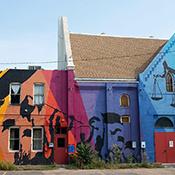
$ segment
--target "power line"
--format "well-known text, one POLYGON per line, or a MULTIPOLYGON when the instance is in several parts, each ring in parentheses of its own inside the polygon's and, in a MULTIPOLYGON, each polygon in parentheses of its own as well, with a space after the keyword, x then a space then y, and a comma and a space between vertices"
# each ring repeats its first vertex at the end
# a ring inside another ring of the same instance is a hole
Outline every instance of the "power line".
POLYGON ((23 64, 21 65, 28 64, 45 64, 56 63, 59 61, 43 61, 39 62, 1 62, 0 64, 9 65, 11 64, 16 65, 23 64))
MULTIPOLYGON (((108 56, 102 57, 96 57, 89 59, 90 58, 77 59, 73 59, 73 61, 79 62, 79 61, 81 62, 88 61, 88 62, 96 60, 105 60, 110 59, 125 58, 129 58, 141 56, 150 55, 155 54, 155 52, 147 52, 149 53, 140 54, 128 55, 114 56, 106 57, 108 56)), ((30 62, 0 62, 1 65, 23 65, 28 64, 26 65, 33 64, 50 64, 62 62, 66 62, 64 61, 59 60, 55 61, 57 60, 54 60, 50 61, 46 61, 30 62)), ((169 51, 165 52, 158 52, 158 54, 172 53, 175 52, 175 51, 169 51)))

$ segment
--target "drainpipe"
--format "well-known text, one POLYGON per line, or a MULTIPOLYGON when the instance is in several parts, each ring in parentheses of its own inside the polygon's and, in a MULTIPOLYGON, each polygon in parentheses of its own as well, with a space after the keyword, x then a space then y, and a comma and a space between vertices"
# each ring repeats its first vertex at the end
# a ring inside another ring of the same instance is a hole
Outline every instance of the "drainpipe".
MULTIPOLYGON (((74 82, 74 74, 73 70, 67 70, 67 122, 69 125, 69 118, 70 116, 74 116, 74 87, 75 89, 74 82)), ((70 132, 70 131, 68 131, 67 140, 67 146, 69 146, 69 144, 73 144, 69 142, 70 134, 69 136, 70 132)), ((68 156, 68 164, 69 162, 69 154, 68 156)))
POLYGON ((112 83, 106 83, 106 111, 107 115, 106 128, 105 126, 106 130, 106 138, 105 136, 106 142, 106 146, 107 150, 106 150, 107 152, 109 148, 109 144, 108 129, 108 114, 109 112, 113 112, 113 105, 114 107, 113 103, 114 105, 113 100, 113 90, 112 83))
POLYGON ((141 127, 141 120, 140 116, 141 118, 140 107, 140 94, 142 90, 142 86, 140 84, 140 76, 139 74, 138 79, 139 83, 137 87, 137 103, 138 107, 137 105, 138 113, 138 117, 139 119, 138 124, 139 128, 138 126, 139 130, 139 146, 140 158, 141 163, 143 159, 143 151, 141 147, 142 134, 141 127))

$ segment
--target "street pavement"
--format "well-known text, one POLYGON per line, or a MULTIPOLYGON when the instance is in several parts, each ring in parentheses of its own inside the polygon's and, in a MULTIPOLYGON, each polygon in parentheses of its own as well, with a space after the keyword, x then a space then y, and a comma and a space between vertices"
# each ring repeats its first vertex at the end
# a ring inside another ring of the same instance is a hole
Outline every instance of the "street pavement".
POLYGON ((68 170, 61 168, 56 170, 40 171, 0 171, 0 175, 175 175, 175 168, 164 168, 146 169, 143 168, 139 169, 127 169, 105 170, 68 170))

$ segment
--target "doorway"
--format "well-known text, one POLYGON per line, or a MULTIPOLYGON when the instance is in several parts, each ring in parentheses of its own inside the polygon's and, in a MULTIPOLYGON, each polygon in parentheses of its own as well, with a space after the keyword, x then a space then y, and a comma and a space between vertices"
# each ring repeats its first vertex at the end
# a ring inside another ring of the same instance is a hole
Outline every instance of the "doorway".
POLYGON ((55 129, 54 144, 54 162, 58 164, 66 164, 68 163, 68 159, 67 144, 68 140, 67 142, 67 127, 56 127, 55 129))
POLYGON ((175 132, 155 132, 155 156, 156 162, 167 163, 175 163, 175 132))

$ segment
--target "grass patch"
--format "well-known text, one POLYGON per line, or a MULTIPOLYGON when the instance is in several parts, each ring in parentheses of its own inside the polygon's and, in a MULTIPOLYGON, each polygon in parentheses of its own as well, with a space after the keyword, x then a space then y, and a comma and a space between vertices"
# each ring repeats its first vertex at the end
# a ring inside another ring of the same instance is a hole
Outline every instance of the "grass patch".
POLYGON ((22 171, 29 170, 27 171, 34 170, 42 171, 45 170, 53 170, 61 168, 70 169, 124 169, 141 168, 161 168, 165 167, 160 164, 154 163, 106 163, 105 161, 101 160, 96 160, 89 164, 84 164, 84 165, 80 167, 75 164, 61 165, 51 164, 53 165, 16 165, 6 162, 0 162, 0 170, 4 170, 8 171, 13 170, 22 171))
POLYGON ((128 156, 124 163, 122 162, 121 157, 121 151, 118 146, 119 145, 114 144, 111 149, 111 151, 108 156, 106 160, 107 161, 102 160, 97 152, 96 152, 90 147, 92 146, 83 142, 77 146, 77 150, 76 154, 74 154, 70 155, 70 164, 65 168, 72 169, 120 169, 139 168, 162 168, 164 167, 160 164, 154 163, 148 163, 145 155, 142 163, 136 163, 132 156, 133 155, 128 156))
POLYGON ((52 170, 60 168, 64 168, 66 166, 62 165, 50 164, 48 165, 16 165, 16 170, 20 171, 27 170, 42 170, 40 171, 45 170, 52 170))
POLYGON ((84 166, 80 168, 81 167, 76 166, 76 164, 71 164, 66 167, 68 169, 130 169, 135 168, 133 169, 140 168, 162 168, 164 167, 160 164, 154 163, 122 163, 116 164, 110 163, 106 163, 102 161, 103 162, 94 163, 94 162, 90 164, 86 165, 84 165, 84 166))
POLYGON ((0 161, 0 170, 7 170, 5 171, 12 170, 16 170, 16 166, 13 164, 8 162, 2 161, 0 161))

